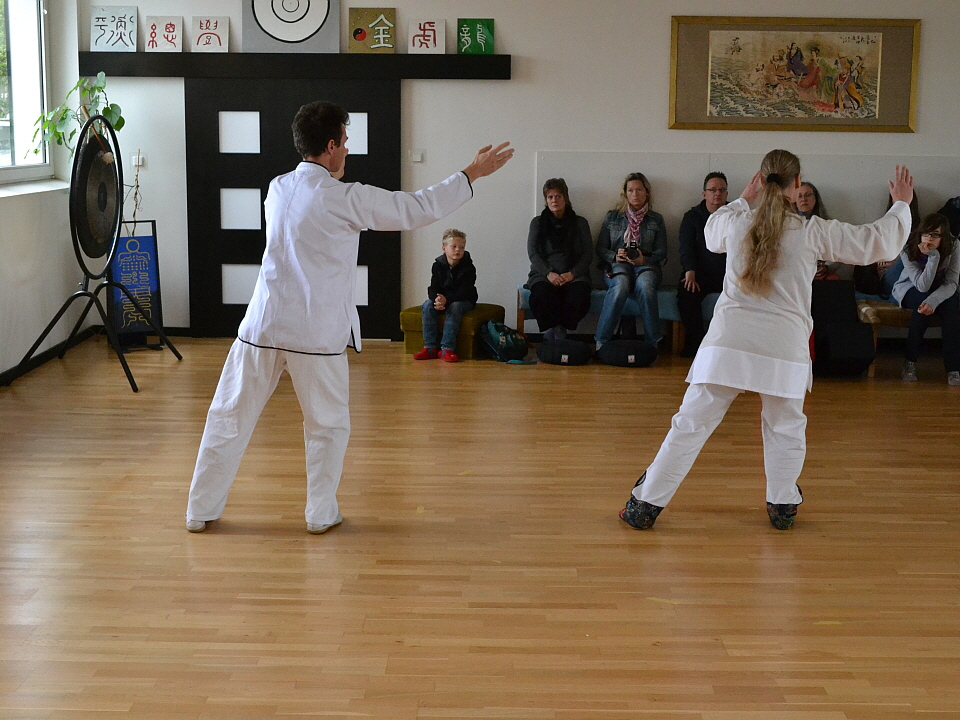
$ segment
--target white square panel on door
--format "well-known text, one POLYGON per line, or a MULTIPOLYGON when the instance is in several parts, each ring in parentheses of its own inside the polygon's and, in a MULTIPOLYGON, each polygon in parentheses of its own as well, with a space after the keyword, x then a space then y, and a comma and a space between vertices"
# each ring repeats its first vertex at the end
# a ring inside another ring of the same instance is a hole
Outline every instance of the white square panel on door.
POLYGON ((349 123, 346 128, 348 139, 346 145, 351 155, 368 155, 368 113, 356 113, 349 113, 349 123))
POLYGON ((261 192, 259 188, 220 188, 221 229, 228 230, 260 230, 262 226, 262 205, 261 192))
POLYGON ((219 115, 219 153, 260 154, 260 112, 251 112, 221 111, 219 115))
POLYGON ((252 296, 261 266, 252 264, 223 264, 222 269, 222 304, 235 304, 248 305, 252 296))

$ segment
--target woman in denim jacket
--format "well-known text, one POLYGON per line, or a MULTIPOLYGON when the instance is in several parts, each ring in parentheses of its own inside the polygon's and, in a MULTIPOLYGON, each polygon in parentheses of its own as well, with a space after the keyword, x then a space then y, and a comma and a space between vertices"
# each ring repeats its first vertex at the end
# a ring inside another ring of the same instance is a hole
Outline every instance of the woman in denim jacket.
POLYGON ((646 342, 656 345, 661 338, 657 293, 662 277, 662 267, 667 255, 667 237, 663 217, 650 209, 652 197, 650 183, 642 173, 632 173, 625 178, 618 207, 607 213, 598 237, 596 250, 608 289, 604 301, 595 336, 597 349, 611 339, 618 324, 625 303, 632 292, 638 303, 641 311, 646 342))

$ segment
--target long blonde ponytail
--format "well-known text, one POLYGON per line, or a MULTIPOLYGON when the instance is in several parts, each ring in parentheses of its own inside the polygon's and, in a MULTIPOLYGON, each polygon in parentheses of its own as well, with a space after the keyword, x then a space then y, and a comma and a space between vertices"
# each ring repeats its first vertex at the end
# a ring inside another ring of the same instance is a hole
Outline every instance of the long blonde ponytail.
POLYGON ((740 278, 742 289, 750 295, 763 296, 769 294, 772 284, 772 276, 779 262, 781 239, 788 214, 792 212, 791 202, 783 195, 783 189, 791 186, 800 172, 799 158, 785 150, 772 150, 764 158, 760 170, 764 185, 759 205, 754 214, 754 220, 744 239, 746 254, 746 267, 740 278))

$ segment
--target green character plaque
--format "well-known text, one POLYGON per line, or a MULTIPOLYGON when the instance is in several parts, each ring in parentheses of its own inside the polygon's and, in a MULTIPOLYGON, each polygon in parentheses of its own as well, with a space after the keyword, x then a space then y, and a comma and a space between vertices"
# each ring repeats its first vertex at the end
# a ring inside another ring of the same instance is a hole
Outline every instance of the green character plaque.
POLYGON ((462 19, 457 20, 457 54, 464 55, 494 55, 494 20, 489 18, 483 19, 462 19))

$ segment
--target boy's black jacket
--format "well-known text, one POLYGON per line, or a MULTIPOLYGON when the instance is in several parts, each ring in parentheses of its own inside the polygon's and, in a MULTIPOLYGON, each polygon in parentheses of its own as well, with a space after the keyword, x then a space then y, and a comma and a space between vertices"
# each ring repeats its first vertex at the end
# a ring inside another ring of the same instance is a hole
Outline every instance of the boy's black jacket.
POLYGON ((469 253, 465 251, 463 257, 455 267, 451 268, 445 255, 441 255, 435 259, 431 273, 431 282, 428 288, 428 296, 430 300, 434 300, 438 294, 444 295, 447 303, 463 301, 477 302, 478 294, 475 286, 476 282, 476 270, 469 253))

